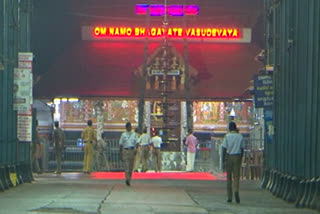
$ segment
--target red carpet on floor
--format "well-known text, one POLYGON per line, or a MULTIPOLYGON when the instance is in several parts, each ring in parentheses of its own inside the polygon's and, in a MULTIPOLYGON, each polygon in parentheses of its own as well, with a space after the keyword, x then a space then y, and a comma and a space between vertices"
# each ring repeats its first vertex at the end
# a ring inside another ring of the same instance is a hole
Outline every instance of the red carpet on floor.
MULTIPOLYGON (((216 176, 206 172, 164 172, 158 173, 152 172, 142 173, 138 173, 134 172, 132 176, 132 179, 136 180, 143 179, 152 179, 157 180, 155 179, 174 180, 225 180, 224 174, 220 174, 216 176)), ((123 179, 126 177, 125 176, 124 172, 92 172, 91 174, 91 178, 96 179, 123 179)))

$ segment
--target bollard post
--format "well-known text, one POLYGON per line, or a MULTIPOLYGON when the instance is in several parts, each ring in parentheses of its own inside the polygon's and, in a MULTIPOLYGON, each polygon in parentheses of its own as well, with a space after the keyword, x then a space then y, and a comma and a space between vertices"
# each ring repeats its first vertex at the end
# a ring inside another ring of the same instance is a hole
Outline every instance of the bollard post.
POLYGON ((23 181, 26 182, 30 183, 33 180, 32 173, 30 166, 30 164, 27 164, 25 163, 21 165, 22 173, 23 177, 23 181))
POLYGON ((35 181, 34 180, 32 172, 32 168, 31 164, 25 164, 26 170, 28 181, 29 182, 35 181))
POLYGON ((6 175, 5 168, 6 167, 2 166, 0 168, 0 177, 2 178, 0 178, 2 181, 2 183, 4 187, 4 189, 8 189, 9 187, 9 183, 7 179, 5 173, 6 175))
POLYGON ((8 183, 9 188, 14 186, 10 178, 10 166, 8 165, 6 166, 5 167, 5 173, 6 179, 8 183))
POLYGON ((317 205, 320 204, 319 200, 320 202, 320 178, 318 178, 315 183, 315 192, 312 199, 310 204, 310 208, 315 209, 317 209, 317 205))
POLYGON ((21 175, 24 183, 29 181, 28 180, 28 179, 25 167, 25 164, 21 164, 19 168, 20 168, 21 175))
POLYGON ((283 192, 284 183, 284 179, 285 175, 281 173, 280 176, 279 183, 276 190, 275 195, 276 197, 280 197, 282 190, 283 192))
POLYGON ((1 179, 0 180, 0 190, 2 193, 5 189, 1 179))
POLYGON ((298 209, 300 206, 300 201, 303 197, 305 187, 306 183, 306 179, 305 181, 304 179, 300 181, 298 187, 297 195, 295 203, 295 205, 298 209))
POLYGON ((288 176, 287 174, 283 176, 283 181, 281 186, 281 190, 280 190, 278 198, 279 197, 283 199, 284 199, 285 192, 288 187, 288 176))
POLYGON ((267 189, 270 193, 270 189, 273 182, 275 171, 273 170, 271 170, 270 174, 270 178, 268 183, 267 185, 267 189))
POLYGON ((277 175, 276 183, 275 184, 272 190, 272 194, 277 197, 277 195, 281 188, 282 181, 282 177, 283 177, 282 173, 278 172, 277 175))
POLYGON ((270 171, 267 169, 265 169, 263 174, 263 178, 261 184, 261 188, 265 189, 268 183, 270 175, 270 171))
POLYGON ((0 168, 0 191, 2 192, 6 189, 5 186, 2 174, 1 166, 0 168))
POLYGON ((291 181, 292 185, 291 183, 291 188, 289 190, 288 196, 287 198, 288 202, 295 202, 298 197, 298 193, 300 180, 295 176, 293 176, 291 181))
POLYGON ((24 182, 22 177, 21 166, 22 165, 18 164, 16 166, 16 170, 17 174, 18 184, 23 184, 24 182))
POLYGON ((320 202, 319 204, 320 198, 320 178, 318 179, 317 180, 317 187, 318 193, 315 199, 314 205, 315 204, 317 210, 320 211, 320 202))
POLYGON ((316 191, 315 192, 316 188, 316 178, 312 178, 310 181, 309 193, 306 200, 306 207, 310 208, 311 206, 311 202, 314 197, 314 195, 316 191))
POLYGON ((15 167, 14 165, 10 165, 8 168, 10 180, 13 186, 13 187, 17 186, 18 182, 17 175, 15 168, 15 167))
POLYGON ((292 176, 290 175, 288 175, 286 179, 287 179, 287 185, 285 190, 284 191, 283 197, 282 198, 286 201, 288 201, 288 197, 292 187, 292 176))
POLYGON ((273 195, 274 195, 275 189, 278 184, 278 183, 280 179, 280 174, 277 170, 275 173, 275 179, 273 181, 271 188, 271 190, 270 190, 273 195))
POLYGON ((306 207, 307 197, 308 197, 311 183, 311 180, 310 179, 305 181, 307 182, 305 183, 303 195, 299 203, 299 207, 303 208, 306 207))

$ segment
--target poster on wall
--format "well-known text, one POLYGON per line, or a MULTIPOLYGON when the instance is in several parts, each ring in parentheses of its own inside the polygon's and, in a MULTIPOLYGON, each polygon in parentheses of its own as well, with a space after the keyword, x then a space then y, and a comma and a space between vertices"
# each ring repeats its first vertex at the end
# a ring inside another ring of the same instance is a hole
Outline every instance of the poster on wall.
POLYGON ((268 143, 272 143, 274 134, 273 118, 273 114, 272 110, 266 110, 264 111, 265 129, 265 138, 267 142, 268 143))
POLYGON ((32 94, 32 74, 30 69, 16 68, 14 70, 14 84, 13 88, 14 96, 14 110, 18 111, 18 113, 29 114, 31 114, 32 94))
POLYGON ((29 52, 19 52, 18 55, 18 63, 19 67, 14 69, 14 81, 13 88, 14 98, 13 100, 14 104, 14 108, 17 112, 17 136, 20 142, 32 142, 32 105, 33 101, 32 90, 33 83, 32 72, 32 66, 33 54, 29 52))
POLYGON ((17 131, 17 136, 20 142, 31 142, 32 140, 32 115, 26 115, 18 114, 17 131))

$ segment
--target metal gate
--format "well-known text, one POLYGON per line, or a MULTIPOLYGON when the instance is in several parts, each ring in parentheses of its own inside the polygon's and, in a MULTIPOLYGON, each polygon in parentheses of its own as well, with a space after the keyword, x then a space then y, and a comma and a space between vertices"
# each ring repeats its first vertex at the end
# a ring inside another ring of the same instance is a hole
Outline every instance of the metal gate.
MULTIPOLYGON (((261 179, 262 175, 263 168, 264 140, 262 139, 253 139, 248 137, 244 139, 245 148, 244 149, 244 155, 242 160, 241 171, 241 179, 247 179, 252 180, 261 179)), ((221 146, 223 142, 223 138, 219 137, 212 140, 212 144, 210 149, 208 153, 209 160, 212 163, 206 163, 211 167, 210 171, 214 173, 220 173, 223 171, 222 154, 222 150, 221 146)))
MULTIPOLYGON (((92 168, 93 171, 123 171, 123 166, 120 160, 119 139, 106 139, 102 141, 94 144, 94 150, 92 168)), ((77 140, 65 140, 65 148, 62 155, 62 171, 82 171, 83 166, 84 150, 84 145, 81 141, 77 140)), ((50 145, 48 153, 49 153, 48 164, 48 171, 54 171, 56 168, 56 164, 55 153, 53 145, 50 145)))

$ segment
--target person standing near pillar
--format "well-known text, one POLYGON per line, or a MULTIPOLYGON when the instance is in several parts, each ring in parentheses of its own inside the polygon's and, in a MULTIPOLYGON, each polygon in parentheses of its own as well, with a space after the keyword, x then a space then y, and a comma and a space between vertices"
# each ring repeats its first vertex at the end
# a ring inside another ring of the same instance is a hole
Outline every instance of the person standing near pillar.
POLYGON ((148 162, 150 155, 150 147, 151 139, 148 133, 147 132, 147 128, 144 128, 143 133, 140 137, 139 139, 139 143, 141 152, 141 160, 140 158, 142 165, 142 171, 140 172, 146 172, 148 169, 148 162))
POLYGON ((42 149, 39 137, 38 128, 38 120, 36 120, 35 135, 31 147, 31 157, 33 169, 34 169, 36 173, 41 174, 42 172, 42 171, 39 164, 39 160, 41 159, 42 155, 42 149))
POLYGON ((83 172, 87 174, 90 174, 91 172, 91 168, 93 156, 93 144, 96 140, 96 134, 92 126, 92 121, 90 120, 87 121, 87 126, 83 131, 81 136, 85 145, 84 148, 84 155, 83 168, 83 172))
POLYGON ((134 163, 133 170, 135 172, 139 172, 138 170, 140 165, 141 159, 141 150, 140 146, 139 141, 141 134, 141 132, 138 127, 137 129, 136 127, 135 132, 137 136, 138 142, 136 150, 136 154, 134 159, 134 163))
POLYGON ((162 164, 161 147, 162 142, 163 144, 161 137, 159 136, 159 132, 157 129, 155 132, 155 136, 151 138, 152 147, 153 157, 155 168, 155 172, 161 172, 162 168, 162 164))
POLYGON ((64 134, 62 130, 59 126, 59 122, 57 121, 55 121, 55 127, 53 135, 55 148, 56 166, 56 171, 53 173, 57 174, 61 174, 61 161, 62 153, 64 149, 64 134))
POLYGON ((225 165, 226 163, 227 179, 227 189, 228 197, 227 201, 228 203, 232 202, 232 195, 233 191, 232 189, 232 185, 233 183, 235 199, 237 203, 240 203, 239 189, 240 169, 241 164, 244 150, 244 147, 243 136, 237 132, 237 130, 236 123, 230 121, 229 126, 229 133, 226 134, 223 140, 222 149, 223 147, 223 160, 225 165), (234 182, 232 182, 232 179, 234 179, 234 182))
POLYGON ((131 131, 132 127, 130 122, 127 122, 125 126, 126 130, 127 131, 123 132, 121 136, 119 141, 120 151, 120 158, 124 163, 125 176, 126 178, 125 182, 127 186, 130 186, 131 178, 133 169, 135 154, 136 156, 136 148, 138 141, 138 137, 136 133, 131 131))
POLYGON ((187 164, 186 171, 190 172, 194 171, 194 167, 196 151, 198 142, 196 137, 193 134, 193 133, 192 129, 189 129, 188 132, 189 135, 188 136, 186 139, 185 145, 187 146, 187 164))
POLYGON ((95 161, 96 161, 95 166, 96 164, 97 171, 110 171, 110 167, 108 159, 106 156, 107 145, 104 138, 103 133, 101 135, 101 139, 99 140, 97 140, 96 151, 97 153, 95 161))

